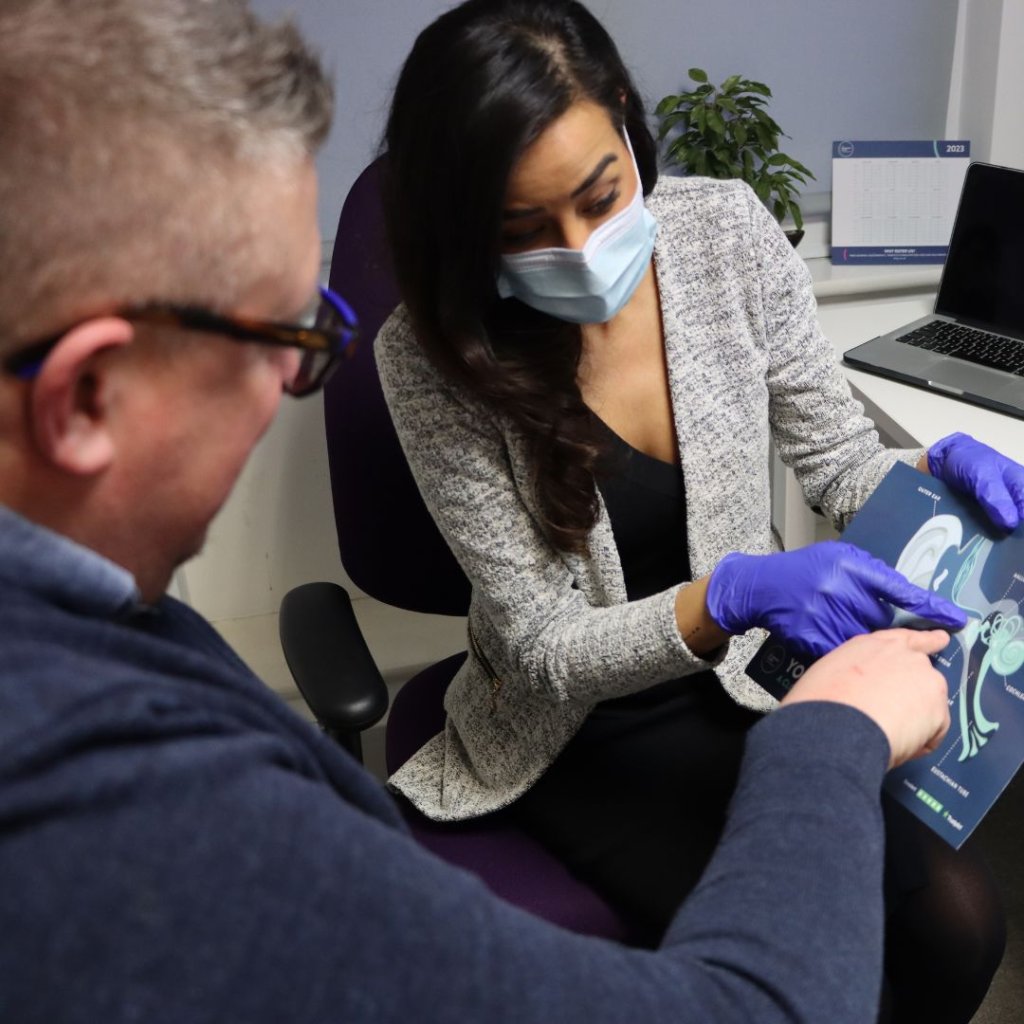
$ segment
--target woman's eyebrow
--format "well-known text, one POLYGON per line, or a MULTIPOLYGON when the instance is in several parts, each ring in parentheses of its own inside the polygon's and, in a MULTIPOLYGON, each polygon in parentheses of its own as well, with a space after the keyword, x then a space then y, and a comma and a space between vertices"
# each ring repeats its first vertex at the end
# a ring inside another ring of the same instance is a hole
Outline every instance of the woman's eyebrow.
MULTIPOLYGON (((575 198, 585 192, 595 184, 610 164, 618 160, 618 156, 612 152, 604 156, 581 184, 571 193, 571 197, 575 198)), ((506 210, 502 213, 503 220, 512 220, 534 216, 545 211, 540 206, 535 208, 506 210)))
POLYGON ((586 191, 596 183, 609 165, 618 160, 618 156, 614 154, 609 153, 600 160, 594 169, 588 176, 572 193, 572 197, 575 198, 586 191))

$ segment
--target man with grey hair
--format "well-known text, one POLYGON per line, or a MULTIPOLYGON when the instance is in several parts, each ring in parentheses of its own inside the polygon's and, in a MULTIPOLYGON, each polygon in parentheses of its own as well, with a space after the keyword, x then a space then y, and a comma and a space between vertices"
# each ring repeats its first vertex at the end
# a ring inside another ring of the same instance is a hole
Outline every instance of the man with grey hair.
POLYGON ((848 643, 807 672, 783 709, 753 730, 726 841, 658 951, 631 950, 561 931, 500 902, 474 880, 435 860, 411 842, 386 794, 325 737, 290 713, 240 662, 201 618, 163 593, 175 567, 193 554, 283 394, 313 392, 352 339, 353 322, 343 300, 316 286, 319 259, 312 155, 329 126, 330 86, 293 29, 259 22, 240 0, 5 0, 0 9, 0 794, 0 1019, 25 1024, 386 1021, 723 1020, 850 1022, 868 1020, 877 1000, 881 957, 881 826, 877 792, 883 771, 935 741, 948 725, 944 686, 925 656, 945 644, 945 634, 892 631, 848 643))

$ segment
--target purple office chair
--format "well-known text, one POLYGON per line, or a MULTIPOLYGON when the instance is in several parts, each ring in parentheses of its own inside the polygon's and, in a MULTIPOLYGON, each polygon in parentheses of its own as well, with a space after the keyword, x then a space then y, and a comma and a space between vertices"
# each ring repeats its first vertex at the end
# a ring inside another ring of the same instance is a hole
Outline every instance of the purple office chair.
MULTIPOLYGON (((380 158, 365 169, 348 193, 340 216, 329 283, 355 307, 362 335, 356 352, 327 385, 324 396, 329 463, 341 560, 348 575, 363 591, 381 601, 411 611, 464 616, 469 603, 470 586, 422 502, 396 436, 381 391, 372 354, 372 340, 399 300, 385 240, 379 187, 380 158)), ((440 857, 477 874, 498 896, 570 930, 630 942, 630 928, 603 900, 502 812, 461 823, 434 823, 401 800, 402 810, 416 839, 440 857)), ((381 719, 388 706, 387 690, 359 631, 347 593, 335 584, 312 582, 286 594, 280 615, 282 647, 298 687, 322 727, 357 757, 361 757, 359 733, 381 719)), ((385 733, 385 764, 390 774, 444 726, 443 693, 466 655, 463 651, 425 669, 404 684, 394 700, 385 733)))

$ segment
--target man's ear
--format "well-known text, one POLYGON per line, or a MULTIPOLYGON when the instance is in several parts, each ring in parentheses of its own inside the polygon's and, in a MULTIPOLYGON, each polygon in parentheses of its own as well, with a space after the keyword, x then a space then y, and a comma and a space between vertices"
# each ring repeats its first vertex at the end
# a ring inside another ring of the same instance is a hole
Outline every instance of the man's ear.
POLYGON ((72 474, 89 475, 103 471, 114 461, 115 445, 109 422, 111 392, 109 363, 102 357, 111 350, 130 343, 134 334, 131 323, 116 317, 102 317, 85 322, 68 331, 48 356, 32 384, 30 404, 31 430, 39 450, 52 464, 72 474))

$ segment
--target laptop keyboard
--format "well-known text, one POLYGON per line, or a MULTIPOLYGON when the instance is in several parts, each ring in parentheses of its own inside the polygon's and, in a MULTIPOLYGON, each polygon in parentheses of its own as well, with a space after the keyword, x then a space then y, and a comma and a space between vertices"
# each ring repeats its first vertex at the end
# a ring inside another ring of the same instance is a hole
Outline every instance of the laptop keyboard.
POLYGON ((1024 343, 976 329, 941 320, 932 321, 897 339, 901 342, 982 365, 1024 376, 1024 343))

